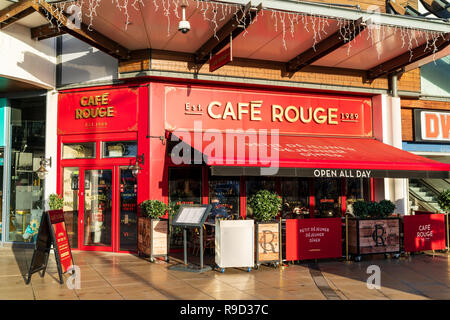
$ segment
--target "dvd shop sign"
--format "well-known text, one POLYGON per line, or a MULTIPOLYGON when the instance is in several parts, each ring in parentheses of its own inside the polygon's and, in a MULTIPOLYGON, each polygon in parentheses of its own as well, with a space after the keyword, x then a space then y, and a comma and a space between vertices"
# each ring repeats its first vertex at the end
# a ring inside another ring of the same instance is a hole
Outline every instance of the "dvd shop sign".
POLYGON ((424 110, 415 110, 414 119, 415 117, 415 123, 416 141, 437 141, 446 142, 450 143, 450 112, 439 112, 424 110))

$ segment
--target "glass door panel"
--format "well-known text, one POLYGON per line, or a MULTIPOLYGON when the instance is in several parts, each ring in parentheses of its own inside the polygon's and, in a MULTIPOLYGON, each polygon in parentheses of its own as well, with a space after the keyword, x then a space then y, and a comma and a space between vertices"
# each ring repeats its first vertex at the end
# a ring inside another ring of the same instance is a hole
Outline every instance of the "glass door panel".
POLYGON ((67 167, 63 169, 63 189, 64 205, 63 209, 64 213, 66 227, 69 241, 71 248, 78 248, 78 226, 79 204, 78 198, 79 194, 79 168, 71 168, 67 167))
POLYGON ((112 229, 112 219, 113 205, 112 198, 113 194, 112 190, 113 182, 113 174, 112 170, 95 170, 85 170, 84 175, 84 236, 83 242, 84 246, 111 247, 112 229))
POLYGON ((119 245, 120 251, 137 251, 137 178, 132 175, 132 170, 125 168, 120 168, 119 197, 120 204, 119 205, 119 245))

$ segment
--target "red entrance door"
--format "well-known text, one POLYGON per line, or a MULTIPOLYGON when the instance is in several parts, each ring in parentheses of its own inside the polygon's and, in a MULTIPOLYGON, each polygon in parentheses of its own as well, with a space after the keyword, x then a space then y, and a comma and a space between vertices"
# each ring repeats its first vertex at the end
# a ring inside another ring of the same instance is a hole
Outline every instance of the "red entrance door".
POLYGON ((85 250, 113 251, 114 236, 116 235, 115 225, 117 206, 114 196, 116 192, 117 187, 114 167, 105 167, 101 168, 80 169, 80 181, 85 182, 80 185, 79 200, 80 206, 79 225, 80 227, 78 235, 79 235, 80 249, 85 250))
POLYGON ((111 166, 103 166, 101 167, 67 167, 63 168, 64 181, 63 185, 65 201, 65 212, 66 220, 69 224, 68 233, 72 243, 72 247, 83 250, 120 252, 125 251, 135 251, 137 244, 137 180, 132 174, 129 167, 111 166))

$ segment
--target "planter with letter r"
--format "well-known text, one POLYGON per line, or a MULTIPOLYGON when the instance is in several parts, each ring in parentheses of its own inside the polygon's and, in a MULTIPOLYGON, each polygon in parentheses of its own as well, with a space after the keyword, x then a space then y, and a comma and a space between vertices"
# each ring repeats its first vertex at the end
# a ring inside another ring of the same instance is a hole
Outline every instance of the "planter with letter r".
POLYGON ((255 247, 256 267, 262 264, 273 264, 275 267, 279 265, 280 261, 281 247, 281 234, 280 229, 281 225, 279 221, 271 221, 267 222, 255 222, 255 247))
POLYGON ((394 254, 398 257, 400 253, 400 218, 352 218, 348 220, 348 241, 349 253, 354 256, 356 261, 360 261, 362 255, 377 254, 394 254))

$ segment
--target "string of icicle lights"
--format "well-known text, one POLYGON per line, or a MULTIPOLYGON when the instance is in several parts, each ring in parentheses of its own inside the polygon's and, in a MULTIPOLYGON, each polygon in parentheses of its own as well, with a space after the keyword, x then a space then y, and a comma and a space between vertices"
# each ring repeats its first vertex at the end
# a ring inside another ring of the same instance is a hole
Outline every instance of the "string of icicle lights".
MULTIPOLYGON (((167 36, 169 37, 178 30, 171 28, 171 22, 175 18, 178 23, 181 16, 181 4, 187 1, 188 7, 193 7, 201 13, 204 21, 208 23, 214 36, 218 39, 217 34, 220 25, 234 15, 237 19, 239 24, 245 27, 244 37, 248 34, 247 21, 251 21, 243 13, 243 7, 237 4, 197 0, 76 0, 52 3, 53 9, 52 14, 47 13, 46 17, 49 22, 59 28, 61 24, 60 19, 54 19, 63 15, 82 22, 90 30, 95 29, 95 19, 98 15, 97 11, 103 2, 110 1, 125 18, 123 27, 126 31, 131 23, 131 10, 142 11, 150 7, 156 12, 166 17, 167 25, 167 36)), ((306 32, 312 35, 311 47, 315 50, 318 43, 337 30, 346 43, 347 52, 349 56, 352 46, 352 41, 347 41, 353 39, 357 29, 353 20, 300 13, 287 12, 269 9, 263 9, 250 24, 255 24, 265 15, 269 15, 275 32, 282 32, 282 45, 287 51, 289 38, 294 39, 297 31, 306 32)), ((413 49, 426 42, 425 50, 432 49, 433 55, 438 51, 437 42, 440 37, 444 38, 445 34, 441 32, 425 31, 407 27, 370 24, 367 29, 366 40, 370 40, 377 51, 379 59, 382 51, 377 44, 387 37, 399 34, 401 39, 401 48, 407 48, 410 53, 410 61, 413 57, 413 49)), ((45 0, 34 0, 38 3, 45 0)), ((357 36, 353 41, 359 41, 357 36)))

